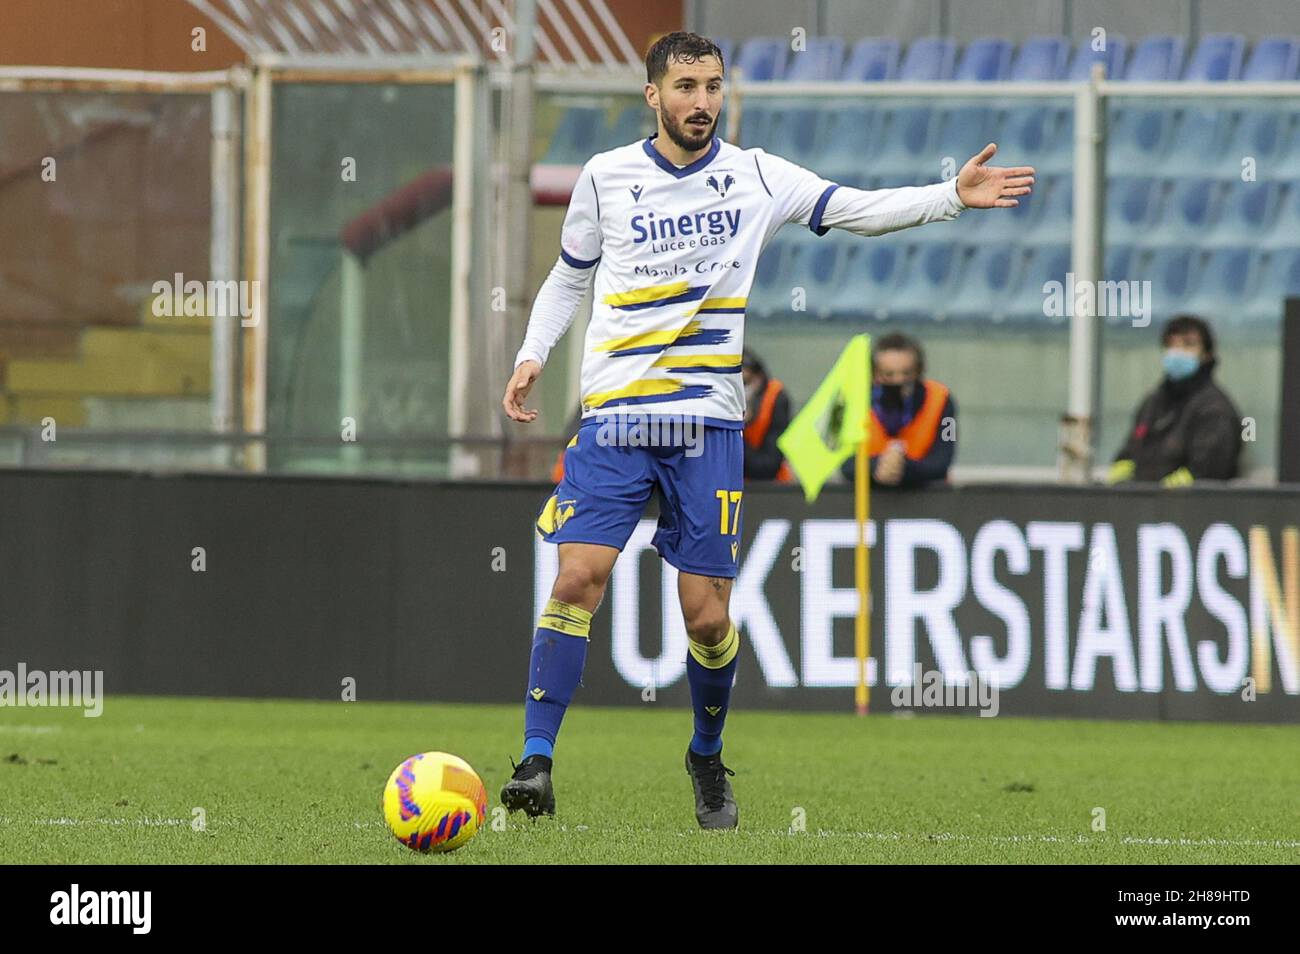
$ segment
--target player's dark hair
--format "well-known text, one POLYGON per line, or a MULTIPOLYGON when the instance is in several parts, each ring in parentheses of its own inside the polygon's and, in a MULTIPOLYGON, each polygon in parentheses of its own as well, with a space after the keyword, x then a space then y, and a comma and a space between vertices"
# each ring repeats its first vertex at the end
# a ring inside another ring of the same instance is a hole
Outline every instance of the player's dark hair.
POLYGON ((1200 337, 1204 352, 1208 355, 1215 355, 1215 343, 1213 334, 1208 322, 1198 316, 1187 314, 1179 314, 1169 319, 1161 329, 1161 344, 1166 346, 1172 336, 1192 332, 1197 333, 1200 337))
POLYGON ((746 368, 767 378, 768 374, 765 364, 756 352, 747 347, 743 349, 742 358, 742 368, 746 368))
POLYGON ((876 368, 876 356, 884 351, 911 351, 915 359, 918 379, 924 376, 925 364, 924 352, 919 342, 910 336, 903 333, 895 332, 884 335, 872 343, 872 360, 873 372, 876 368))
POLYGON ((658 86, 668 70, 669 62, 674 59, 686 63, 692 63, 704 56, 714 56, 725 73, 725 65, 720 48, 712 41, 707 38, 691 32, 676 31, 664 35, 652 45, 646 55, 645 63, 648 82, 658 86))

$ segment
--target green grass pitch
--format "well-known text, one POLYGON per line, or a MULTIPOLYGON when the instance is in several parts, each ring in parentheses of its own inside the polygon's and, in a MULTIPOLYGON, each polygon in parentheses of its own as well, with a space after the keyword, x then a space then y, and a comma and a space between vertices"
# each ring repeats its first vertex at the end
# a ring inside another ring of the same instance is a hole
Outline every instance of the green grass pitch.
POLYGON ((0 861, 30 863, 640 863, 859 862, 1300 863, 1300 824, 1295 797, 1300 788, 1300 727, 919 716, 914 718, 734 711, 728 719, 726 755, 740 808, 739 832, 701 832, 695 824, 690 784, 682 764, 691 718, 687 709, 571 709, 556 753, 557 818, 533 822, 516 813, 497 831, 491 813, 520 745, 522 706, 442 705, 108 697, 101 718, 85 718, 79 709, 0 708, 0 861), (417 856, 388 834, 379 806, 383 783, 402 758, 429 749, 454 752, 475 766, 489 789, 489 824, 468 846, 448 855, 417 856), (1105 831, 1094 830, 1094 809, 1105 811, 1105 831), (204 811, 205 831, 193 827, 196 807, 204 811))

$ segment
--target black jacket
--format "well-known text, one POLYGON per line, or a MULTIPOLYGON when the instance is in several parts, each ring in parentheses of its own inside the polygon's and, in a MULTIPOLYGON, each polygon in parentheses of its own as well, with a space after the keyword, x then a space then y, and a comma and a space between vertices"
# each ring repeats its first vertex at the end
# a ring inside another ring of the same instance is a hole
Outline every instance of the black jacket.
POLYGON ((1133 479, 1140 481, 1157 481, 1185 466, 1196 479, 1226 480, 1238 476, 1242 421, 1234 402, 1211 380, 1216 359, 1211 359, 1189 378, 1177 382, 1165 377, 1154 391, 1143 400, 1135 416, 1133 428, 1115 460, 1133 460, 1135 466, 1133 479))
MULTIPOLYGON (((785 457, 775 443, 788 427, 791 419, 791 405, 787 390, 783 388, 775 398, 769 427, 760 445, 755 448, 746 443, 744 449, 743 475, 745 479, 758 480, 774 480, 785 457)), ((769 378, 756 400, 756 405, 760 405, 771 382, 769 378)))
MULTIPOLYGON (((956 440, 944 440, 942 426, 940 433, 936 438, 926 456, 920 460, 905 459, 903 474, 898 485, 884 485, 875 480, 874 473, 878 456, 872 456, 869 460, 873 486, 905 488, 918 487, 946 480, 955 455, 956 440)), ((856 469, 856 457, 850 457, 841 467, 841 474, 849 481, 854 480, 856 469)), ((957 414, 954 401, 950 393, 941 414, 941 421, 951 418, 955 422, 957 414)), ((924 400, 925 388, 924 381, 919 381, 917 386, 920 391, 918 402, 924 400)))

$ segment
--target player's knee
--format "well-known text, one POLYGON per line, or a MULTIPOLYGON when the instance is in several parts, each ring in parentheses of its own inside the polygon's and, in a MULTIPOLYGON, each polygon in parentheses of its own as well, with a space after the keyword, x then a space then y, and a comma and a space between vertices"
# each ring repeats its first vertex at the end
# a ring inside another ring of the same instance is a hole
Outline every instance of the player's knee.
POLYGON ((552 598, 594 610, 603 595, 607 577, 597 569, 581 563, 572 563, 561 567, 552 590, 552 598))
POLYGON ((686 619, 686 629, 691 639, 698 643, 709 646, 718 644, 726 635, 730 627, 729 615, 725 607, 708 606, 691 612, 686 619))

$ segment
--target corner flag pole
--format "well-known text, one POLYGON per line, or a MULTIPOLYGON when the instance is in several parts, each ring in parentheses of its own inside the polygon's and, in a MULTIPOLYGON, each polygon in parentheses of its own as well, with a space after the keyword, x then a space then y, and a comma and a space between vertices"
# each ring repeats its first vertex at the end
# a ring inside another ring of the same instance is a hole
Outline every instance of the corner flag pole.
POLYGON ((867 661, 870 651, 870 613, 869 604, 870 582, 869 551, 867 545, 867 531, 870 490, 870 459, 868 451, 871 421, 870 382, 870 347, 868 347, 867 364, 868 398, 862 437, 856 448, 855 467, 855 517, 857 529, 855 552, 855 584, 858 596, 858 608, 855 620, 855 649, 858 665, 858 680, 855 692, 856 711, 859 716, 867 714, 869 702, 869 688, 867 684, 867 661))

